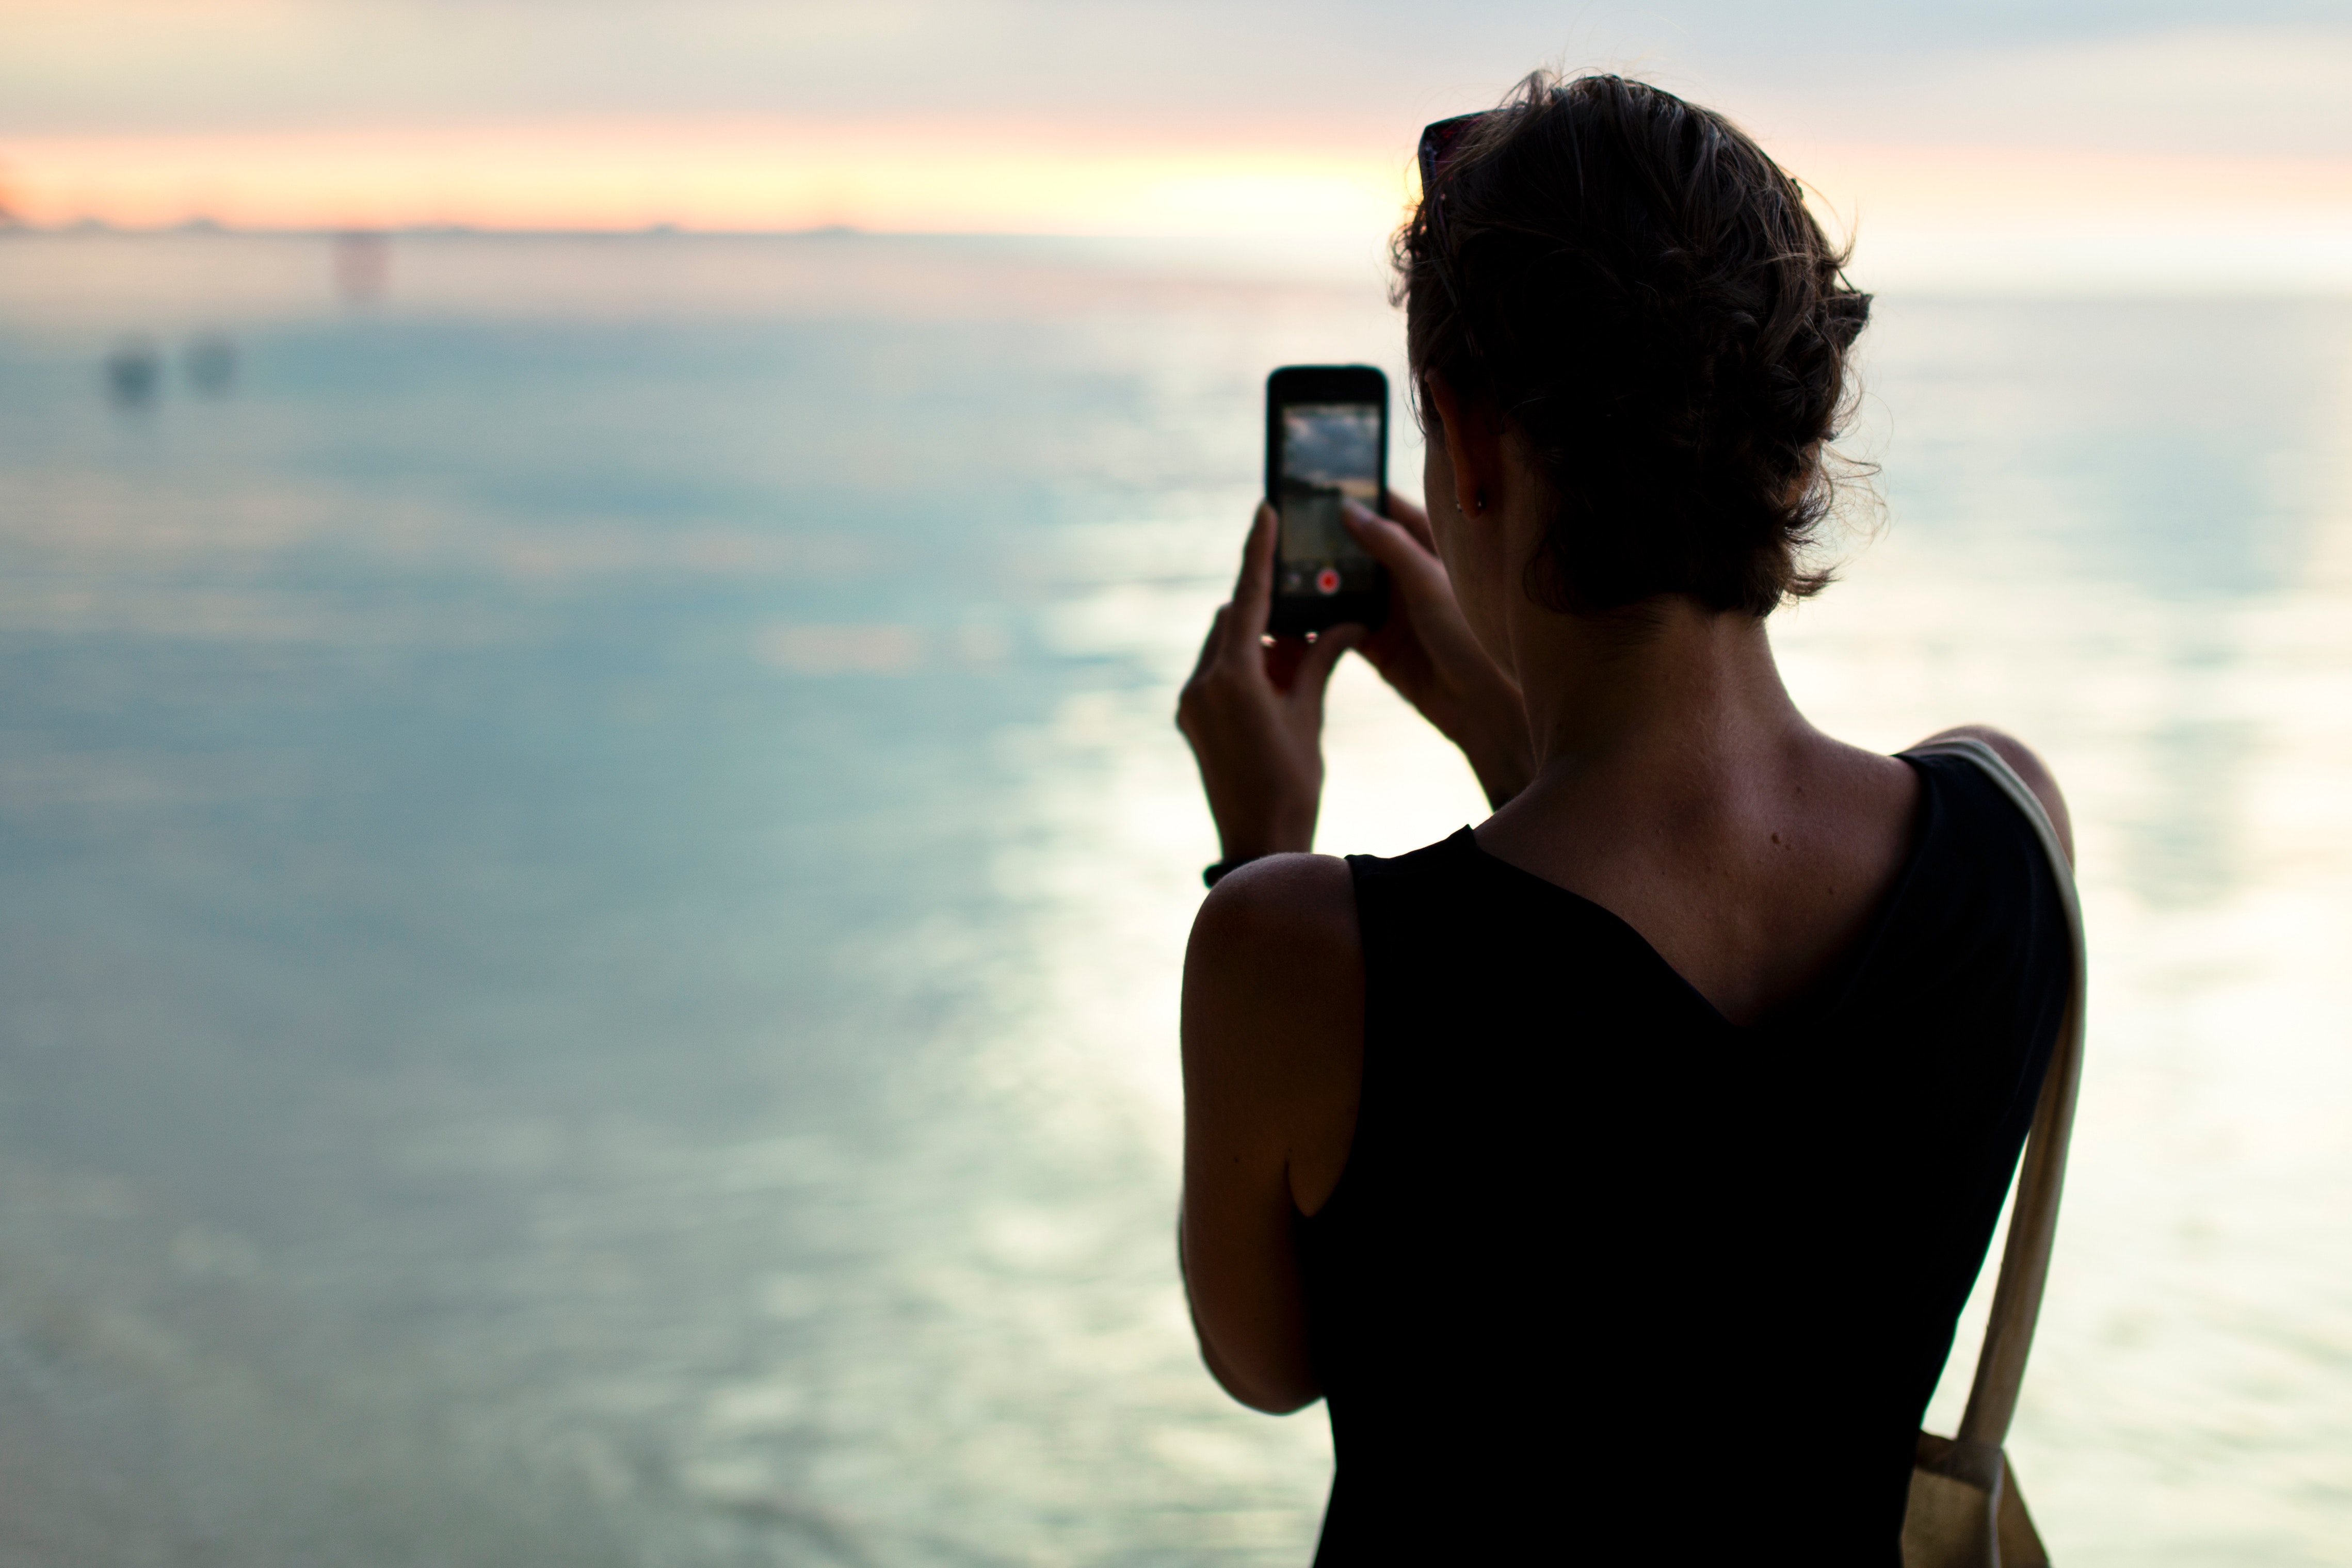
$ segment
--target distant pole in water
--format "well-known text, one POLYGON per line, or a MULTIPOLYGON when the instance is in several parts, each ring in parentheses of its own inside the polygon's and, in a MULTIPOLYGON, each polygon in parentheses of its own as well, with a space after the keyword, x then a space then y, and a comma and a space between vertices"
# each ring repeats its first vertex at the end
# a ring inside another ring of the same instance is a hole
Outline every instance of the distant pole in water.
POLYGON ((152 402, 158 390, 161 378, 161 357, 153 343, 142 336, 124 339, 106 356, 103 379, 109 400, 120 408, 142 407, 152 402))
POLYGON ((223 396, 230 390, 236 376, 237 355, 234 342, 223 332, 206 332, 194 338, 184 351, 184 367, 188 381, 198 392, 211 396, 223 396))
POLYGON ((389 237, 373 231, 349 231, 338 235, 333 242, 332 267, 337 297, 347 305, 366 305, 381 300, 387 290, 389 277, 389 237))

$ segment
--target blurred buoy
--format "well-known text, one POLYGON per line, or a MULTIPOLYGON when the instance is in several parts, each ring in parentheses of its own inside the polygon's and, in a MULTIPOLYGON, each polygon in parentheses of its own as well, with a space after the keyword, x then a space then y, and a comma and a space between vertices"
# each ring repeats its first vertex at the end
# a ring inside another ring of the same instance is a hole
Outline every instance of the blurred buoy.
POLYGON ((234 343, 225 334, 215 332, 199 335, 186 347, 184 367, 189 382, 200 392, 211 396, 224 395, 230 390, 236 376, 237 355, 234 343))
POLYGON ((110 402, 121 407, 145 406, 155 398, 161 380, 161 357, 152 342, 142 337, 121 340, 108 355, 104 362, 104 383, 110 402))
POLYGON ((352 231, 335 236, 332 263, 337 295, 345 304, 368 304, 383 298, 389 282, 389 242, 387 236, 377 232, 352 231))

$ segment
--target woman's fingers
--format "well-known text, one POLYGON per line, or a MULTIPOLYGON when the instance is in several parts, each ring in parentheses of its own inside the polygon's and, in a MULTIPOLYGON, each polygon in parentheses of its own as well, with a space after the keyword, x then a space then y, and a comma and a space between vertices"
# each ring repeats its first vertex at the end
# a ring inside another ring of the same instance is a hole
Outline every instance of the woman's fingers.
POLYGON ((1225 629, 1228 647, 1237 652, 1246 646, 1255 647, 1268 622, 1276 539, 1276 517, 1272 506, 1262 503, 1255 513, 1244 549, 1242 563, 1225 629))
POLYGON ((1234 860, 1310 846, 1322 778, 1319 747, 1320 689, 1346 639, 1321 652, 1301 638, 1265 639, 1275 567, 1276 520, 1272 508, 1262 507, 1254 520, 1231 602, 1218 611, 1195 671, 1178 698, 1178 724, 1192 746, 1225 856, 1234 860))
POLYGON ((1352 535, 1370 555, 1389 570, 1403 592, 1414 597, 1444 582, 1444 568, 1431 549, 1398 521, 1379 516, 1350 501, 1343 508, 1342 515, 1352 535))
POLYGON ((1231 604, 1219 607, 1213 614, 1212 623, 1202 645, 1191 678, 1196 684, 1214 661, 1223 648, 1225 631, 1232 611, 1231 604))
MULTIPOLYGON (((1262 670, 1261 638, 1269 612, 1275 533, 1272 508, 1261 505, 1245 541, 1233 599, 1216 610, 1186 690, 1197 690, 1217 666, 1255 673, 1262 670)), ((1179 727, 1183 728, 1188 709, 1180 704, 1179 727)))
POLYGON ((1434 554, 1435 545, 1425 508, 1391 489, 1386 492, 1386 516, 1402 526, 1405 530, 1426 549, 1434 554))

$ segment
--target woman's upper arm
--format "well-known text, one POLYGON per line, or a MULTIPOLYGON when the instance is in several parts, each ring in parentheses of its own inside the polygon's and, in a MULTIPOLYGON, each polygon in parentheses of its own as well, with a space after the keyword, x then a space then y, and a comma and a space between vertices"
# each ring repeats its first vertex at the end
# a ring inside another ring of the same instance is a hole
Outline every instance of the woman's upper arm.
POLYGON ((1962 738, 1979 740, 1991 747, 2019 776, 2042 802, 2071 864, 2074 858, 2074 849, 2067 805, 2053 775, 2037 754, 2012 736, 1991 727, 1971 725, 1950 728, 1927 738, 1931 741, 1962 738))
POLYGON ((1352 1131, 1362 1029, 1362 967, 1350 876, 1344 862, 1323 856, 1282 855, 1250 863, 1223 879, 1202 905, 1186 955, 1181 1030, 1185 1098, 1184 1195, 1181 1239, 1187 1291, 1205 1362, 1231 1395, 1254 1407, 1278 1412, 1297 1409, 1318 1396, 1307 1339, 1305 1290, 1297 1249, 1297 1166, 1329 1165, 1332 1143, 1352 1131))

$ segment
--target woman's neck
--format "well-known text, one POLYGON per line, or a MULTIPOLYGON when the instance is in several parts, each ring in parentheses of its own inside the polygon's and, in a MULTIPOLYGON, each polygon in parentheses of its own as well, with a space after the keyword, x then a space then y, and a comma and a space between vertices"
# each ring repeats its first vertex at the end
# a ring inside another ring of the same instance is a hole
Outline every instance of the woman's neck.
POLYGON ((1749 1023, 1805 991, 1853 942, 1894 883, 1911 842, 1919 784, 1905 763, 1842 745, 1810 726, 1788 698, 1760 622, 1677 598, 1611 618, 1546 615, 1530 606, 1511 643, 1535 748, 1535 779, 1476 831, 1486 852, 1589 899, 1620 916, 1728 1019, 1749 1023))
POLYGON ((1780 681, 1762 622, 1741 612, 1713 612, 1688 597, 1675 594, 1600 616, 1550 614, 1529 605, 1511 628, 1513 664, 1524 697, 1538 775, 1528 794, 1582 793, 1581 786, 1607 778, 1699 786, 1749 768, 1766 753, 1811 732, 1780 681))

